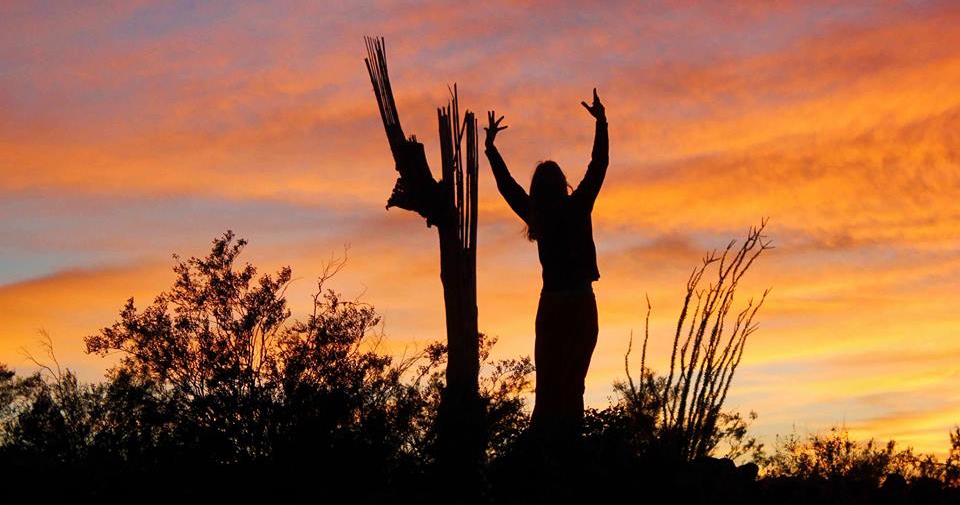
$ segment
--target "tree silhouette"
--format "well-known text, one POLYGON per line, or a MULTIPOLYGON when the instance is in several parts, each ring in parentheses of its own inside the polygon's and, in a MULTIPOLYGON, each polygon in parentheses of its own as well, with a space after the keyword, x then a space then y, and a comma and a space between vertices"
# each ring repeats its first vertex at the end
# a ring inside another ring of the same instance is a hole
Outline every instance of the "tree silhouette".
POLYGON ((269 450, 264 435, 268 427, 264 425, 273 392, 270 383, 279 358, 277 339, 290 312, 282 295, 292 275, 289 268, 282 269, 274 276, 266 275, 256 278, 256 268, 248 264, 236 269, 233 265, 246 243, 229 232, 215 242, 210 255, 205 258, 191 258, 175 266, 176 281, 172 289, 157 296, 153 303, 141 312, 136 309, 132 298, 127 301, 116 323, 85 339, 87 352, 103 355, 120 351, 122 358, 114 373, 125 374, 158 387, 173 412, 179 416, 178 425, 196 428, 195 443, 209 444, 208 453, 225 462, 251 461, 264 456, 269 450))

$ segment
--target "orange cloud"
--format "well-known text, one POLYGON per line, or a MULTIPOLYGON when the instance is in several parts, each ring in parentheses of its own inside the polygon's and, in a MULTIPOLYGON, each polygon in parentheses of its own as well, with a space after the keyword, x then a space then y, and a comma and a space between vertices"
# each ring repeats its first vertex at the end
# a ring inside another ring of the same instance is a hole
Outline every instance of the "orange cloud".
MULTIPOLYGON (((0 15, 0 194, 50 201, 49 205, 5 206, 0 251, 57 251, 61 256, 104 253, 103 261, 58 260, 54 275, 0 287, 0 361, 23 365, 18 348, 32 345, 39 327, 49 330, 64 361, 95 378, 107 363, 82 355, 81 337, 109 323, 130 294, 145 302, 169 284, 168 251, 205 252, 195 237, 227 219, 188 219, 181 205, 198 201, 253 209, 237 218, 251 242, 248 259, 267 270, 283 261, 300 277, 288 293, 295 308, 304 311, 324 258, 351 242, 349 266, 333 283, 346 294, 361 294, 384 313, 388 349, 396 352, 443 336, 435 233, 414 216, 382 209, 395 176, 362 63, 361 34, 385 34, 404 127, 424 140, 431 160, 437 160, 435 107, 447 101, 446 83, 459 82, 463 104, 479 111, 494 108, 508 117, 500 148, 524 186, 536 161, 553 157, 578 181, 589 157, 592 129, 578 103, 597 85, 610 113, 612 163, 595 217, 602 280, 597 285, 602 331, 588 381, 588 404, 604 405, 611 380, 621 377, 628 334, 643 327, 644 293, 653 300, 651 365, 663 367, 686 276, 706 250, 724 245, 765 215, 778 248, 763 258, 742 288, 744 298, 773 286, 735 384, 731 405, 760 410, 760 433, 788 432, 792 422, 816 428, 845 420, 862 435, 895 436, 924 448, 940 447, 960 412, 949 388, 958 326, 953 295, 960 280, 956 251, 960 244, 960 143, 960 31, 960 8, 950 2, 819 2, 743 0, 716 6, 699 2, 581 4, 576 2, 488 2, 463 6, 427 1, 415 9, 393 2, 327 5, 314 2, 197 7, 190 26, 178 23, 176 8, 161 2, 126 2, 41 16, 28 1, 3 6, 0 15), (884 397, 942 399, 927 410, 898 408, 884 397), (131 201, 150 203, 156 217, 130 212, 131 201)), ((500 337, 499 356, 531 354, 539 275, 535 247, 520 237, 521 225, 505 206, 482 166, 479 274, 481 330, 500 337)), ((8 269, 32 265, 19 258, 8 269)))

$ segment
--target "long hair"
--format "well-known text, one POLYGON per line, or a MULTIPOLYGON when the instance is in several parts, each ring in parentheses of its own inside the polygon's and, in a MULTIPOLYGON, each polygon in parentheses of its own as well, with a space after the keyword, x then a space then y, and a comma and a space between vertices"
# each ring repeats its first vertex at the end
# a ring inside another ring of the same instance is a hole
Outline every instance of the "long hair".
POLYGON ((535 241, 542 237, 547 229, 556 222, 556 218, 569 194, 569 185, 563 172, 557 163, 551 160, 539 162, 533 174, 530 186, 530 205, 526 235, 529 241, 535 241))

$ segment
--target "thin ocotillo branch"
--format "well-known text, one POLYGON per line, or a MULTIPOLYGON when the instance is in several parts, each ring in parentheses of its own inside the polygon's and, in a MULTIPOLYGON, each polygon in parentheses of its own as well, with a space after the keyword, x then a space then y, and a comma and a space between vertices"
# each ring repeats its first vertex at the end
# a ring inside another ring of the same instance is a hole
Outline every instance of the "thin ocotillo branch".
MULTIPOLYGON (((745 240, 737 248, 737 241, 731 241, 720 253, 714 251, 704 257, 688 278, 685 295, 673 337, 668 374, 663 383, 655 389, 659 428, 662 434, 678 445, 681 457, 690 459, 709 454, 717 442, 715 434, 722 407, 743 354, 748 337, 758 329, 754 319, 767 297, 768 290, 757 300, 750 299, 744 308, 734 311, 737 290, 744 275, 763 252, 772 248, 771 243, 763 233, 767 223, 765 218, 759 225, 750 229, 745 240), (708 272, 715 270, 715 275, 706 287, 702 287, 708 272)), ((649 337, 650 304, 649 298, 641 363, 644 370, 646 366, 646 348, 649 337)), ((646 399, 640 399, 647 389, 637 387, 628 372, 628 386, 633 397, 645 403, 646 399)))

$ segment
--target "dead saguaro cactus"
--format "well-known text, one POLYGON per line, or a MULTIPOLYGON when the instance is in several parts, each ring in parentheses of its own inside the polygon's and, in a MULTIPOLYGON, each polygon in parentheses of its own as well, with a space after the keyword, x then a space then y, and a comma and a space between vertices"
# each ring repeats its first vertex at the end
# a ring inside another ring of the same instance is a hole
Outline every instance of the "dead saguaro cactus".
POLYGON ((428 227, 436 226, 439 238, 441 271, 447 331, 448 361, 446 372, 446 387, 442 398, 438 421, 439 458, 453 470, 476 465, 482 456, 481 409, 478 384, 479 366, 479 336, 477 322, 476 270, 478 142, 476 117, 467 110, 461 119, 456 84, 451 90, 451 98, 446 107, 437 108, 441 157, 441 180, 435 180, 427 162, 423 146, 414 136, 404 137, 388 75, 384 39, 365 37, 368 56, 365 60, 387 137, 399 176, 386 207, 396 207, 415 212, 425 218, 428 227))

